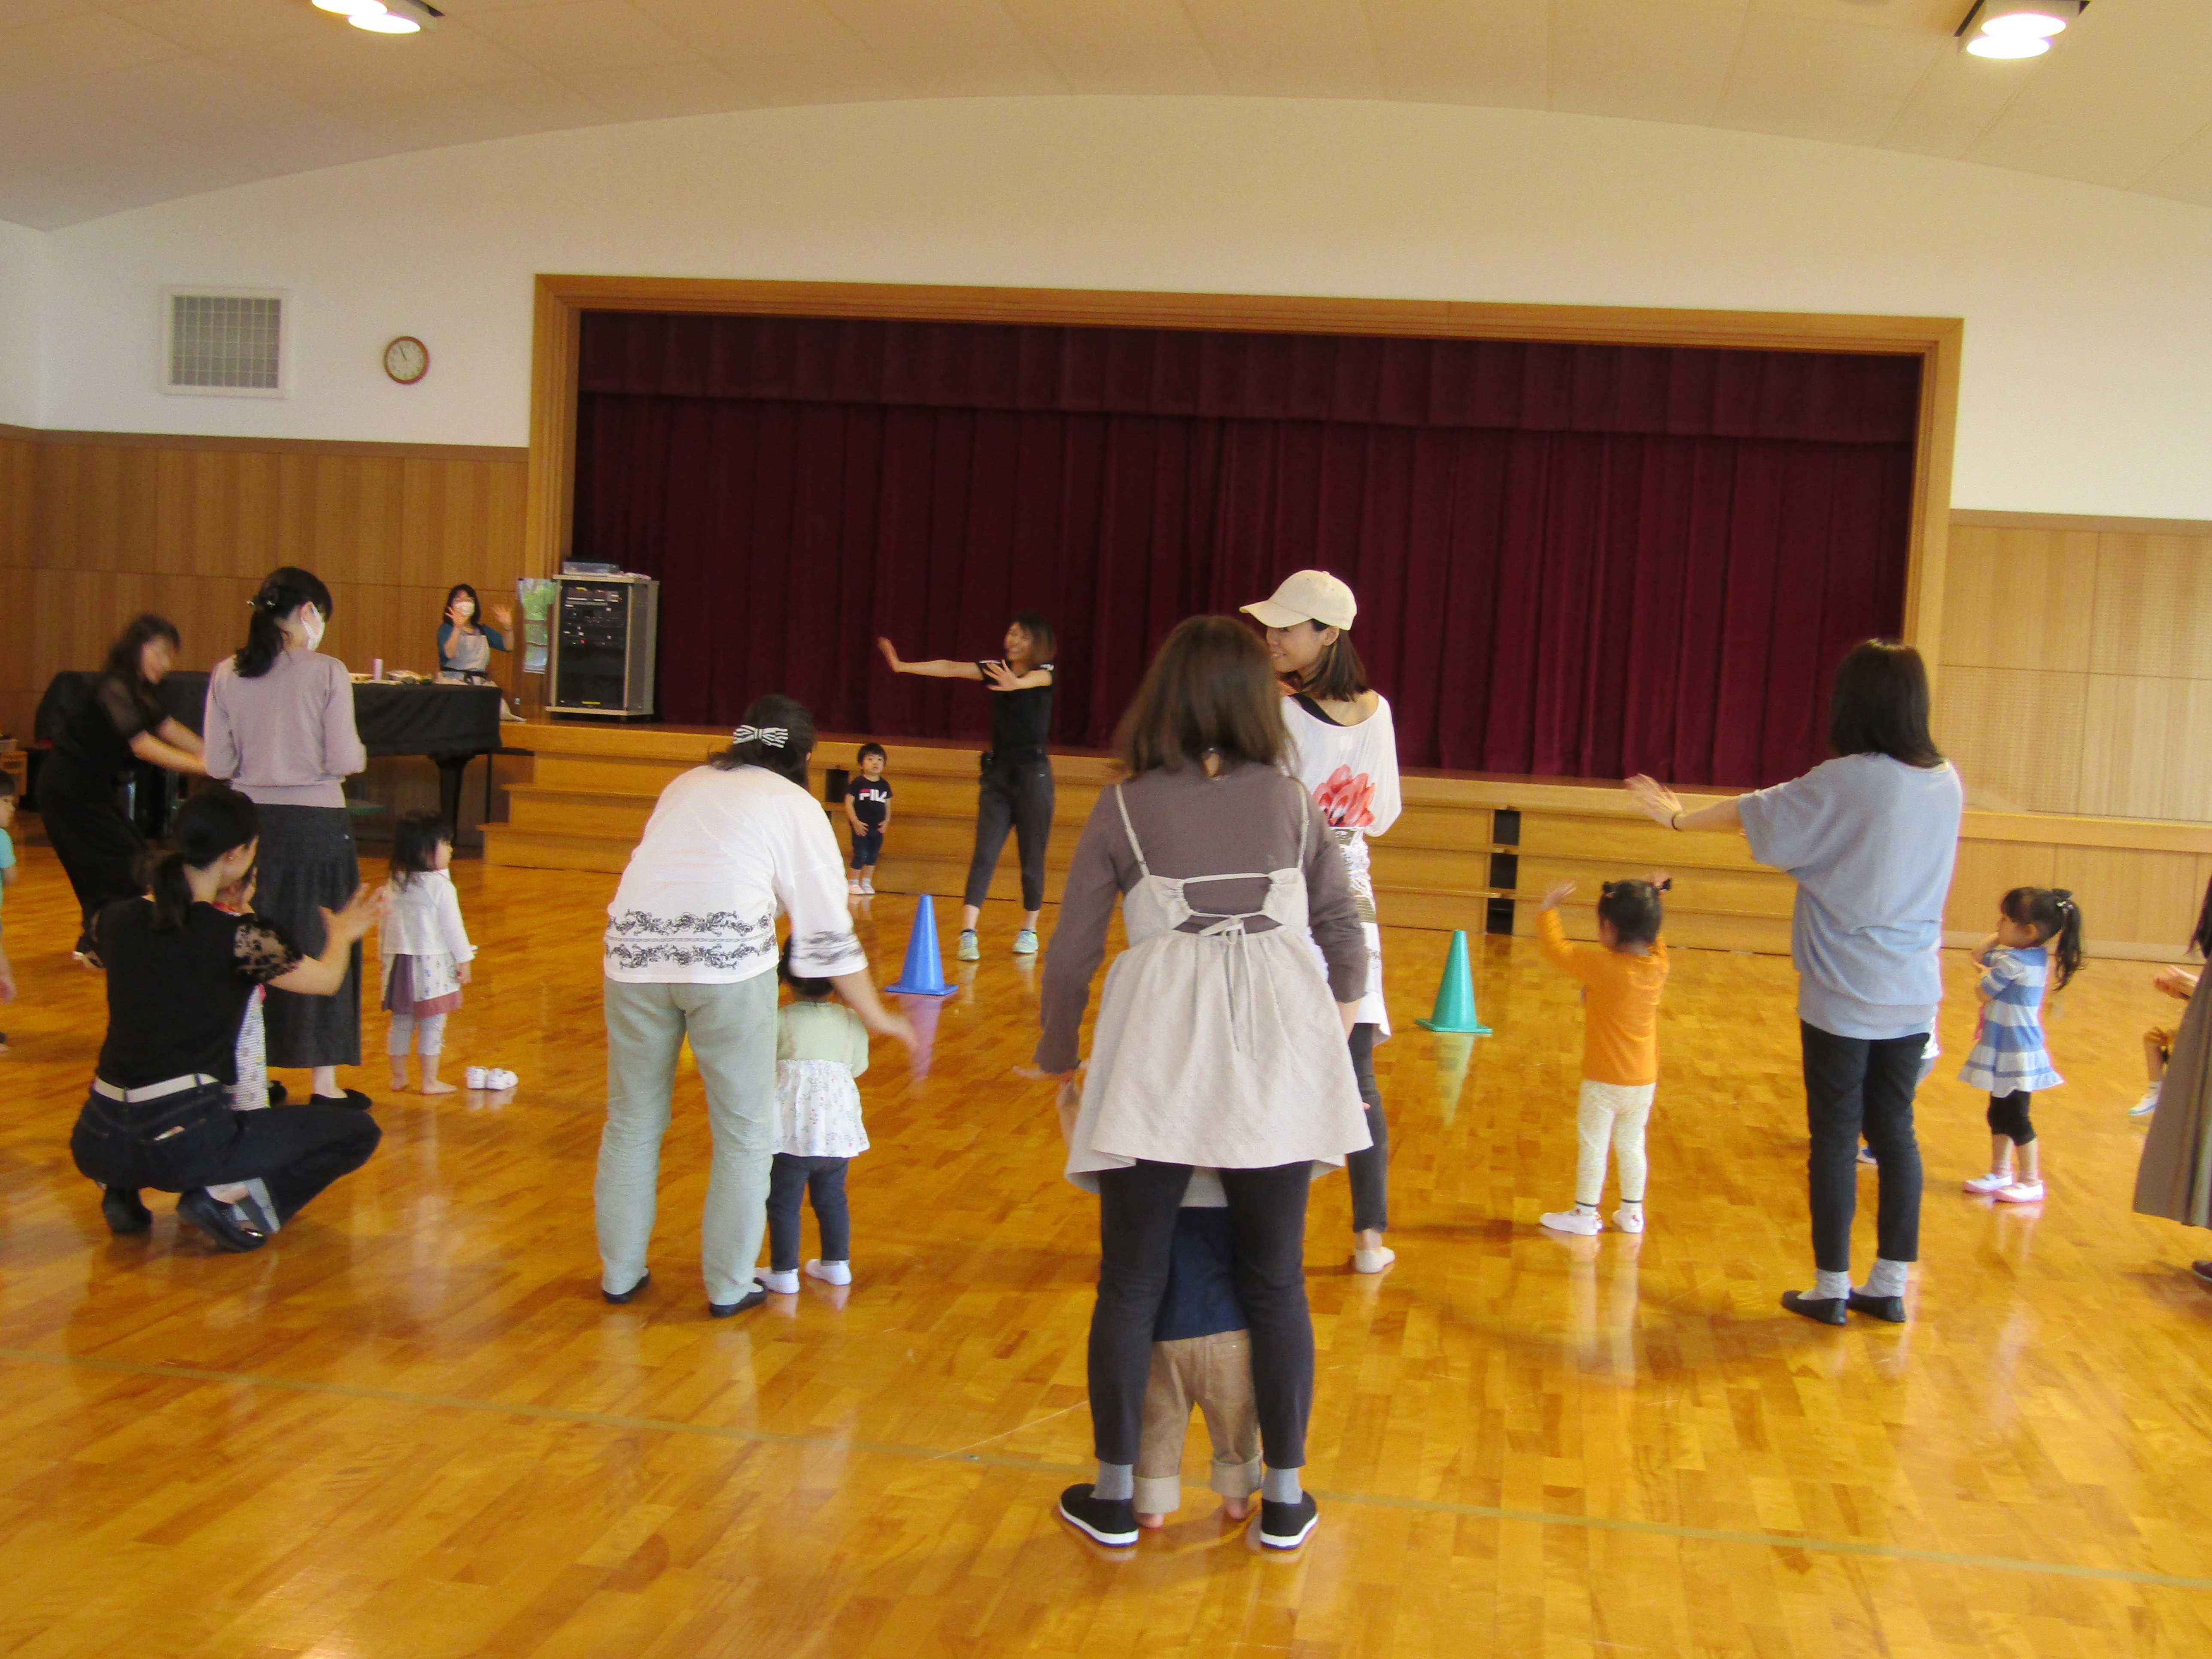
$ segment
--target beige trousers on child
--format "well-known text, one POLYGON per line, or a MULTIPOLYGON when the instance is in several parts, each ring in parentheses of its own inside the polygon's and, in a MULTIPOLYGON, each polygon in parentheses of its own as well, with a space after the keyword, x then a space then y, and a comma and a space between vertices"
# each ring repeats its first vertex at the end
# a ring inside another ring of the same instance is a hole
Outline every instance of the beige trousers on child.
POLYGON ((1134 1469, 1134 1508, 1141 1513, 1164 1515, 1177 1510, 1182 1502, 1180 1475, 1187 1431, 1193 1404, 1203 1413, 1212 1446, 1211 1489, 1226 1498, 1243 1500, 1261 1486, 1261 1443, 1253 1393, 1249 1332, 1240 1330, 1154 1344, 1143 1409, 1139 1451, 1134 1469))
POLYGON ((1602 1196, 1609 1142, 1617 1168, 1619 1197, 1625 1202, 1641 1203, 1644 1198, 1647 1173, 1644 1136, 1656 1085, 1624 1085, 1585 1079, 1581 1084, 1578 1114, 1579 1152, 1576 1196, 1578 1203, 1595 1206, 1602 1196))

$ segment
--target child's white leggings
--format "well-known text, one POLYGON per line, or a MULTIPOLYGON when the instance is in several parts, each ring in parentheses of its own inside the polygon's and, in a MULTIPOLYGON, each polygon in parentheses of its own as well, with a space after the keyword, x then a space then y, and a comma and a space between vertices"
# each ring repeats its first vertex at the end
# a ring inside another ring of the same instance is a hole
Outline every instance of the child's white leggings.
POLYGON ((1645 1129, 1656 1085, 1624 1085, 1585 1079, 1581 1084, 1578 1113, 1579 1152, 1577 1186, 1577 1203, 1595 1206, 1602 1196, 1609 1142, 1617 1164, 1619 1196, 1623 1202, 1642 1203, 1646 1193, 1645 1129))
POLYGON ((424 1055, 441 1052, 447 1015, 442 1013, 417 1018, 395 1012, 392 1016, 387 1046, 388 1055, 402 1058, 410 1053, 410 1046, 417 1047, 424 1055))

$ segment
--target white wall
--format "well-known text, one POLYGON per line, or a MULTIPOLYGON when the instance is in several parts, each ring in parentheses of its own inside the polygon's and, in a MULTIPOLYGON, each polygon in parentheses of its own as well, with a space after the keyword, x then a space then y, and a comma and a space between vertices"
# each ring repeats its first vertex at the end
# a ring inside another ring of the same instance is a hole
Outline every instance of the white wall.
POLYGON ((38 340, 42 303, 41 282, 46 239, 35 231, 0 220, 0 424, 30 426, 39 424, 40 394, 38 340))
POLYGON ((2212 519, 2212 475, 2201 444, 2212 415, 2212 210, 1949 161, 1738 133, 1528 112, 1330 101, 1057 99, 939 101, 758 112, 506 140, 292 177, 117 216, 51 234, 42 423, 52 427, 522 445, 526 438, 532 276, 536 270, 1236 291, 1960 315, 1968 319, 1954 501, 1964 507, 2212 519), (296 301, 295 393, 284 402, 166 397, 156 389, 160 285, 184 281, 286 287, 296 301), (391 385, 380 368, 383 343, 404 331, 428 342, 434 367, 416 388, 391 385))

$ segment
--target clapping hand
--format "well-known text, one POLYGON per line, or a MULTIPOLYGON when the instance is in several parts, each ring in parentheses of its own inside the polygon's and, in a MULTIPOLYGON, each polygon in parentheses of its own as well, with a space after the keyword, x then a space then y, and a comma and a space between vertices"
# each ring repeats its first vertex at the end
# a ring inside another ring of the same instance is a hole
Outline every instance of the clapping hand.
POLYGON ((1625 787, 1635 805, 1656 821, 1671 826, 1675 817, 1685 809, 1680 799, 1663 785, 1647 775, 1635 775, 1626 781, 1625 787))
POLYGON ((1014 674, 1003 660, 986 660, 979 665, 993 689, 1000 690, 1013 690, 1021 689, 1021 677, 1014 674))
POLYGON ((318 907, 325 924, 327 937, 338 939, 349 945, 362 939, 382 919, 387 902, 385 889, 373 890, 364 884, 357 888, 355 894, 343 910, 335 913, 325 908, 318 907))

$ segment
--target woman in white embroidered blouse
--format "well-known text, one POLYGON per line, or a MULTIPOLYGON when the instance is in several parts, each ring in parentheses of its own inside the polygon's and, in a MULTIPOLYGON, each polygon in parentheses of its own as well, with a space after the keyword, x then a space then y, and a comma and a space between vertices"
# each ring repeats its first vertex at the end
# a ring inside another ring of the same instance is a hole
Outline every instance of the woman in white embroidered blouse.
POLYGON ((655 1216, 659 1146, 668 1124, 676 1064, 687 1035, 706 1089, 714 1151, 703 1224, 703 1267, 710 1312, 720 1318, 758 1304, 767 1294, 754 1276, 764 1224, 776 1098, 777 913, 789 914, 794 972, 830 980, 872 1032, 915 1044, 911 1026, 879 1003, 848 908, 842 855, 823 812, 805 787, 815 730, 810 712, 793 699, 775 694, 755 700, 728 748, 665 788, 611 905, 605 939, 605 1010, 609 1046, 608 1106, 594 1192, 605 1297, 611 1303, 629 1302, 647 1283, 647 1254, 655 1216))

